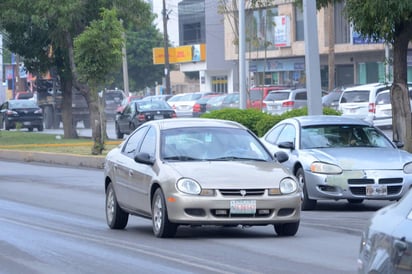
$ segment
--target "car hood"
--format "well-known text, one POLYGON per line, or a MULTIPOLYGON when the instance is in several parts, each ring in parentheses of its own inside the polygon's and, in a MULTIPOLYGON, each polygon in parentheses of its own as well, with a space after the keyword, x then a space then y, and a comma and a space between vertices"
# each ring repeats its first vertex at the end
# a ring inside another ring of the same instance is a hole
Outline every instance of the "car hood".
POLYGON ((264 188, 277 187, 281 179, 287 176, 293 177, 281 165, 275 162, 245 161, 197 161, 195 162, 170 162, 166 164, 173 168, 180 176, 192 178, 201 184, 203 188, 237 188, 241 187, 250 188, 264 188))
POLYGON ((372 169, 381 169, 385 170, 392 169, 402 169, 404 164, 412 161, 412 155, 405 151, 396 149, 386 148, 370 148, 354 147, 352 148, 334 148, 312 149, 306 151, 316 160, 336 164, 345 170, 372 169))

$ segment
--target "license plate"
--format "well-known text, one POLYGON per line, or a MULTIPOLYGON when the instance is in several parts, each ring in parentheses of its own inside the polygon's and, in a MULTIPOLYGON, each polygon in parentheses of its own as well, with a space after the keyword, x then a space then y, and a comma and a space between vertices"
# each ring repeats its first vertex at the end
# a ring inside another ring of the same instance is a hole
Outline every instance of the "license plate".
POLYGON ((356 113, 356 109, 350 109, 349 112, 352 113, 356 113))
POLYGON ((255 214, 256 212, 256 200, 232 200, 234 201, 230 201, 230 213, 233 214, 255 214))
POLYGON ((387 187, 384 185, 368 185, 366 188, 366 196, 386 196, 387 194, 387 187))
POLYGON ((162 119, 165 117, 162 115, 154 115, 154 119, 162 119))

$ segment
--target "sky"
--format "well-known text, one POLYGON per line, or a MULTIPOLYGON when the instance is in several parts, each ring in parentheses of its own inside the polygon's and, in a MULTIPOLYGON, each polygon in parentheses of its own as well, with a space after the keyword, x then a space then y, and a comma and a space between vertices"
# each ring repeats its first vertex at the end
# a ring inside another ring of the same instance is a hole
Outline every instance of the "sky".
MULTIPOLYGON (((167 26, 167 30, 169 38, 170 43, 174 46, 179 46, 178 18, 178 3, 182 0, 165 0, 165 7, 169 18, 167 26)), ((163 6, 163 0, 145 0, 152 4, 154 14, 157 14, 157 19, 155 20, 155 24, 159 30, 163 33, 163 18, 162 14, 163 6)))

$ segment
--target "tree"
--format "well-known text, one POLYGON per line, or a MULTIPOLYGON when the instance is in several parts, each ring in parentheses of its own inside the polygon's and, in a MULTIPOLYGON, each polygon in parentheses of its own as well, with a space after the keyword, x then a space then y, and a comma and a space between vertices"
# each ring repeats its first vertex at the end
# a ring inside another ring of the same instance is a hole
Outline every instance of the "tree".
MULTIPOLYGON (((63 121, 65 138, 71 137, 74 130, 70 130, 72 124, 70 112, 71 108, 71 90, 72 86, 78 87, 90 105, 90 87, 78 81, 78 77, 74 75, 72 69, 76 67, 74 59, 73 41, 75 37, 82 33, 91 22, 99 17, 100 8, 116 9, 118 17, 122 19, 126 27, 137 26, 144 26, 153 22, 153 15, 150 10, 150 5, 140 0, 92 0, 88 1, 78 0, 65 1, 31 0, 29 8, 26 0, 1 0, 0 5, 0 28, 7 36, 6 42, 9 49, 18 54, 30 65, 29 71, 39 71, 45 67, 49 69, 51 65, 55 67, 60 78, 63 94, 63 121)), ((92 106, 91 111, 95 111, 92 106)), ((93 136, 97 136, 94 131, 93 136)))
POLYGON ((111 10, 103 9, 101 20, 92 21, 88 27, 78 36, 74 40, 74 60, 75 65, 72 69, 75 75, 81 83, 86 83, 90 89, 89 93, 90 97, 89 105, 91 116, 91 121, 94 144, 92 150, 92 154, 101 154, 104 147, 104 141, 106 134, 104 111, 102 104, 99 103, 99 96, 98 91, 100 86, 110 82, 112 78, 111 76, 121 64, 122 59, 123 35, 123 28, 121 22, 118 20, 116 10, 111 10))

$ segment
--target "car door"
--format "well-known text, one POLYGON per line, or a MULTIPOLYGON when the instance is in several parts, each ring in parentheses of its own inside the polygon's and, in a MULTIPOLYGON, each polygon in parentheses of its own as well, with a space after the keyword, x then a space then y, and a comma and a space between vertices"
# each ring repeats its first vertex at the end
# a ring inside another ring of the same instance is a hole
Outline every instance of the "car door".
POLYGON ((134 173, 136 163, 134 157, 139 149, 143 139, 146 134, 148 127, 142 127, 137 130, 127 139, 125 144, 119 157, 115 159, 114 167, 115 171, 115 187, 116 195, 119 201, 121 201, 123 205, 129 208, 135 209, 136 204, 134 200, 136 199, 135 192, 133 189, 133 185, 131 182, 131 178, 134 173))
POLYGON ((306 106, 307 106, 307 92, 305 91, 297 91, 295 95, 295 101, 294 108, 302 108, 306 106))
POLYGON ((294 149, 286 148, 282 148, 278 146, 282 143, 290 142, 289 143, 293 144, 294 148, 296 145, 297 131, 295 125, 291 124, 286 124, 280 132, 278 137, 274 145, 277 149, 277 151, 281 150, 287 153, 289 157, 288 161, 282 163, 283 165, 291 171, 293 170, 293 166, 294 164, 297 160, 297 151, 294 149))
MULTIPOLYGON (((149 196, 152 179, 155 175, 155 171, 153 169, 153 165, 146 164, 134 162, 129 168, 128 173, 128 180, 127 184, 133 193, 133 197, 130 201, 133 207, 137 209, 146 213, 151 213, 150 197, 149 196)), ((156 131, 154 127, 150 127, 144 137, 137 152, 141 152, 148 153, 151 159, 155 159, 156 152, 157 136, 156 131)))
POLYGON ((119 126, 120 131, 123 133, 129 134, 131 130, 130 129, 130 123, 133 113, 133 103, 129 103, 125 108, 123 112, 117 116, 117 122, 119 126))

